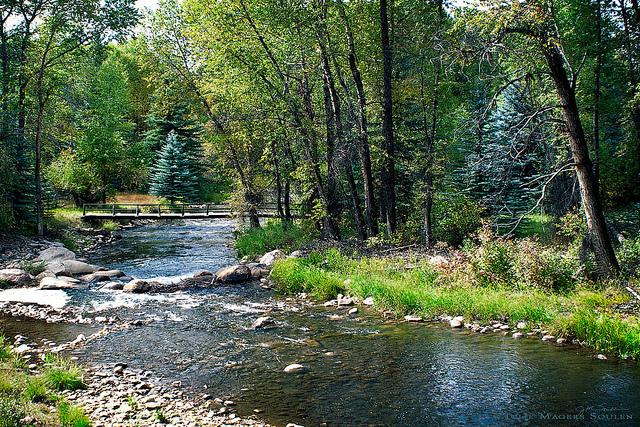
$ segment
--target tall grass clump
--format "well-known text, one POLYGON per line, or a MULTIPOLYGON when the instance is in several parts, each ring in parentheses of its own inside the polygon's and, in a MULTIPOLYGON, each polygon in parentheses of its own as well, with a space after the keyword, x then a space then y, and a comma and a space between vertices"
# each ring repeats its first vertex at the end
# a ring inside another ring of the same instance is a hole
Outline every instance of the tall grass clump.
POLYGON ((68 404, 64 401, 57 406, 60 423, 63 427, 90 427, 91 425, 90 419, 85 415, 82 409, 76 406, 68 404))
POLYGON ((302 248, 310 242, 315 236, 315 232, 310 228, 302 224, 275 222, 271 222, 264 226, 259 228, 248 228, 242 231, 235 241, 235 247, 240 257, 246 256, 253 257, 258 256, 275 249, 280 249, 289 252, 297 250, 302 248))
POLYGON ((77 390, 85 387, 82 371, 79 366, 72 361, 53 354, 47 354, 45 357, 45 365, 42 374, 43 379, 51 389, 59 391, 68 390, 77 390))

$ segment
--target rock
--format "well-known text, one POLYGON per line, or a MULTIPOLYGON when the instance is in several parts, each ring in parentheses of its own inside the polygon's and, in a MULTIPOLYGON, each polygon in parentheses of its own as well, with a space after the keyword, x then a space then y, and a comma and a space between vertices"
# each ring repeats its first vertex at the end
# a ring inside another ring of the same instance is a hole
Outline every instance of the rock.
POLYGON ((465 319, 461 316, 459 316, 452 319, 451 319, 449 323, 452 328, 461 328, 463 325, 463 321, 465 319))
POLYGON ((292 373, 301 371, 305 369, 305 368, 303 365, 299 364, 290 364, 284 368, 284 372, 287 373, 292 373))
POLYGON ((122 291, 129 293, 144 293, 148 292, 151 288, 150 284, 144 280, 136 279, 124 285, 122 291))
POLYGON ((566 343, 567 339, 565 338, 559 338, 555 341, 559 344, 563 344, 566 343))
POLYGON ((429 263, 434 266, 439 267, 445 266, 449 264, 449 260, 443 256, 441 255, 435 255, 429 259, 429 263))
POLYGON ((286 258, 286 254, 282 251, 277 249, 275 250, 267 253, 263 255, 260 259, 260 263, 265 265, 268 267, 272 267, 276 260, 277 260, 286 258))
POLYGON ((0 270, 0 281, 8 282, 13 286, 25 286, 30 285, 33 281, 33 277, 25 271, 21 269, 14 268, 10 269, 4 269, 0 270))
POLYGON ((358 313, 358 308, 354 307, 352 308, 348 311, 348 314, 351 315, 358 313))
POLYGON ((195 273, 193 277, 196 278, 204 277, 213 276, 213 273, 209 271, 205 270, 195 273))
POLYGON ((85 275, 81 277, 82 280, 88 282, 94 282, 107 281, 112 278, 119 278, 124 276, 123 272, 119 270, 106 270, 102 271, 96 271, 90 274, 85 275))
POLYGON ((267 316, 261 316, 263 317, 259 317, 252 323, 251 328, 254 329, 259 329, 272 324, 274 323, 274 321, 271 317, 267 316))
POLYGON ((109 282, 100 287, 101 290, 123 290, 123 289, 125 285, 121 282, 109 282))
POLYGON ((304 257, 304 253, 302 251, 298 250, 294 251, 289 255, 289 258, 300 258, 304 257))
POLYGON ((77 287, 76 285, 60 278, 49 277, 45 277, 45 278, 41 280, 39 288, 43 290, 53 290, 72 289, 77 287))
POLYGON ((12 350, 14 354, 23 354, 31 350, 31 347, 25 344, 22 344, 12 350))
POLYGON ((38 274, 35 278, 35 280, 39 283, 43 278, 47 277, 51 277, 55 278, 56 276, 55 274, 50 271, 43 271, 42 273, 38 274))
POLYGON ((215 282, 226 283, 237 283, 246 281, 251 278, 251 270, 245 265, 236 265, 220 269, 216 274, 215 282))
POLYGON ((338 300, 330 300, 328 301, 327 301, 323 304, 325 307, 336 306, 338 305, 338 300))
POLYGON ((510 329, 509 325, 501 325, 499 329, 503 331, 506 331, 510 329))
POLYGON ((354 304, 354 300, 350 297, 343 297, 340 295, 338 295, 337 304, 339 306, 350 306, 354 304))
POLYGON ((260 264, 258 264, 258 265, 250 267, 250 273, 252 278, 261 279, 261 278, 265 278, 270 274, 270 270, 260 264))
POLYGON ((522 321, 517 323, 516 328, 520 330, 525 329, 527 327, 527 323, 522 321))
POLYGON ((512 338, 517 339, 521 338, 525 335, 524 334, 520 332, 517 332, 512 334, 512 338))
POLYGON ((423 320, 422 317, 417 316, 413 315, 407 315, 403 318, 407 321, 410 322, 420 322, 423 320))
POLYGON ((87 263, 75 260, 63 260, 62 263, 64 273, 72 275, 78 275, 82 274, 95 273, 98 269, 98 267, 87 263))
POLYGON ((362 304, 368 306, 372 306, 374 305, 374 301, 373 297, 366 297, 362 302, 362 304))
POLYGON ((61 263, 66 260, 75 260, 76 258, 75 253, 63 247, 50 247, 40 252, 38 256, 35 260, 38 261, 45 261, 47 264, 52 263, 61 263))
POLYGON ((607 357, 606 356, 602 354, 598 354, 596 357, 597 359, 602 360, 607 360, 607 357))
POLYGON ((542 337, 542 341, 551 341, 555 340, 555 337, 552 335, 545 335, 542 337))

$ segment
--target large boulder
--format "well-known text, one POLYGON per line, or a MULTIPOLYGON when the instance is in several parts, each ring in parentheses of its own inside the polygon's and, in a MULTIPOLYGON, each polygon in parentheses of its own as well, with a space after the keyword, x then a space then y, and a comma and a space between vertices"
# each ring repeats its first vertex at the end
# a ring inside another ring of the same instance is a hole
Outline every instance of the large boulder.
POLYGON ((122 291, 129 293, 145 293, 151 291, 151 285, 147 281, 136 279, 124 285, 122 291))
POLYGON ((77 287, 77 285, 70 281, 61 278, 45 277, 40 281, 40 289, 45 290, 53 290, 72 289, 77 287))
POLYGON ((286 254, 282 251, 277 249, 270 252, 264 254, 260 259, 260 264, 264 264, 268 267, 272 267, 276 260, 282 259, 286 258, 286 254))
POLYGON ((64 273, 68 274, 73 275, 87 274, 94 273, 99 270, 99 267, 83 262, 75 260, 64 260, 62 264, 64 268, 64 273))
POLYGON ((50 247, 42 251, 41 251, 35 261, 43 261, 47 263, 61 263, 67 260, 75 260, 77 255, 73 252, 63 247, 50 247))
POLYGON ((251 272, 250 268, 245 265, 236 265, 220 269, 216 274, 216 282, 223 283, 237 283, 246 281, 251 278, 251 272))
POLYGON ((251 263, 253 264, 249 264, 246 266, 250 269, 252 278, 258 279, 269 276, 270 272, 266 265, 257 263, 251 263))
POLYGON ((33 280, 33 277, 25 271, 21 269, 13 268, 15 269, 0 269, 0 281, 6 282, 11 286, 26 286, 31 284, 33 280))

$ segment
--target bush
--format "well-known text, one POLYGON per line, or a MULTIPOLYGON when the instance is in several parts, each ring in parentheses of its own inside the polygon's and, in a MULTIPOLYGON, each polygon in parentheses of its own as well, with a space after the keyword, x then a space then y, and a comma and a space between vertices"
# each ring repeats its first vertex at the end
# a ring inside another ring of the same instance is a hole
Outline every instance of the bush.
POLYGON ((46 269, 46 262, 42 261, 39 262, 30 260, 26 260, 21 263, 21 268, 31 275, 36 276, 45 271, 46 269))
POLYGON ((65 402, 61 402, 57 407, 60 421, 62 427, 90 427, 91 425, 90 419, 86 416, 81 408, 71 405, 65 402))
POLYGON ((106 220, 102 222, 101 227, 103 230, 111 232, 115 231, 119 229, 119 225, 116 221, 110 220, 106 220))
POLYGON ((623 242, 618 252, 618 257, 620 265, 624 274, 631 276, 635 275, 640 267, 640 235, 624 241, 623 242))
POLYGON ((316 235, 306 226, 290 223, 272 222, 261 228, 249 228, 242 231, 236 240, 235 247, 240 257, 247 256, 253 257, 258 256, 275 249, 279 249, 289 252, 300 249, 309 243, 316 235))
POLYGON ((459 246, 467 236, 475 233, 481 227, 484 210, 477 202, 466 196, 462 195, 453 195, 446 198, 437 197, 434 201, 434 209, 433 213, 434 221, 434 236, 436 240, 448 243, 454 246, 459 246))
POLYGON ((25 416, 23 408, 19 401, 16 400, 9 397, 0 396, 0 427, 19 427, 23 425, 21 421, 25 416))
POLYGON ((84 388, 85 386, 81 369, 73 362, 56 355, 50 354, 45 355, 45 367, 42 374, 44 380, 49 388, 60 391, 67 390, 75 390, 84 388))
POLYGON ((0 335, 0 361, 4 361, 8 360, 12 356, 10 344, 8 340, 2 335, 0 335))

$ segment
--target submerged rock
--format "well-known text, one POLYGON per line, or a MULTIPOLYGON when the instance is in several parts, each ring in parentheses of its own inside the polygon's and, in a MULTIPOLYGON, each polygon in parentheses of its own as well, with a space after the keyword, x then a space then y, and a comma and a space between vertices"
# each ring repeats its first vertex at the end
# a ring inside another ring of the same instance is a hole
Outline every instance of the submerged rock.
POLYGON ((119 270, 105 270, 101 271, 96 271, 90 274, 85 275, 80 278, 84 281, 91 282, 109 281, 109 279, 123 277, 124 273, 119 270))
POLYGON ((120 282, 109 282, 100 287, 101 290, 123 290, 124 286, 125 286, 124 283, 120 282))
POLYGON ((209 271, 205 270, 203 270, 193 275, 194 278, 209 277, 213 276, 213 273, 209 271))
POLYGON ((413 315, 407 315, 403 318, 407 321, 410 322, 420 322, 423 320, 422 317, 413 315))
POLYGON ((525 335, 524 334, 520 332, 517 332, 512 334, 512 338, 517 339, 521 338, 525 335))
POLYGON ((220 269, 216 274, 216 282, 223 283, 237 283, 246 281, 251 278, 251 272, 249 268, 245 265, 236 265, 220 269))
POLYGON ((268 267, 272 267, 276 260, 277 260, 286 258, 286 254, 282 251, 277 249, 276 250, 266 253, 260 258, 260 263, 265 265, 268 267))
POLYGON ((265 326, 274 324, 274 321, 271 317, 267 316, 263 316, 259 317, 252 323, 251 328, 254 329, 260 329, 265 327, 265 326))
POLYGON ((303 365, 299 364, 290 364, 284 368, 284 372, 287 373, 292 373, 301 371, 305 369, 305 368, 303 365))

